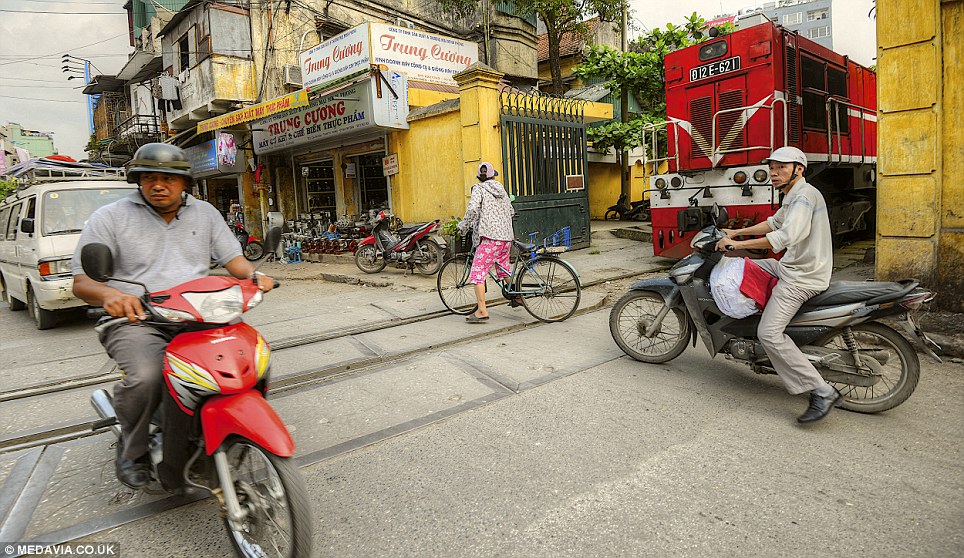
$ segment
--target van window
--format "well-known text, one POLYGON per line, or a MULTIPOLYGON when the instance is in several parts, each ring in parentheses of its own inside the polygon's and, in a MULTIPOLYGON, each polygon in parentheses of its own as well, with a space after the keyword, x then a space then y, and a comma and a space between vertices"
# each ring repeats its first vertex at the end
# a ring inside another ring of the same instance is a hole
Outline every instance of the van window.
POLYGON ((81 231, 92 213, 102 206, 116 201, 132 193, 134 188, 109 188, 105 189, 78 189, 46 192, 42 207, 42 229, 44 235, 75 234, 81 231))
POLYGON ((10 214, 10 207, 7 207, 0 210, 0 240, 3 240, 5 237, 5 231, 7 220, 10 214))
POLYGON ((21 202, 11 206, 11 213, 6 228, 6 240, 11 241, 16 239, 16 232, 19 221, 19 216, 22 205, 22 202, 21 202))

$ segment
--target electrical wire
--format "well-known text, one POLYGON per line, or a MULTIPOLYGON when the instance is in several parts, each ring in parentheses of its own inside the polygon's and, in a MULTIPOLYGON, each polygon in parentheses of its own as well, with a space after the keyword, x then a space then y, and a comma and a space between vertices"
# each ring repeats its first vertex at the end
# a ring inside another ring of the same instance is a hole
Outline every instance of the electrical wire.
MULTIPOLYGON (((65 52, 75 51, 92 46, 110 41, 128 35, 127 31, 117 35, 89 44, 62 50, 61 52, 65 52)), ((27 62, 31 60, 36 60, 59 55, 56 53, 50 53, 52 54, 40 55, 29 59, 0 63, 0 67, 11 64, 27 62)))
POLYGON ((32 10, 22 10, 0 9, 0 12, 7 13, 38 14, 63 15, 127 15, 128 11, 112 12, 72 12, 54 11, 32 10))
POLYGON ((40 98, 32 97, 20 97, 14 96, 0 95, 0 98, 24 100, 43 101, 54 102, 77 103, 87 103, 87 100, 71 100, 49 99, 40 98))

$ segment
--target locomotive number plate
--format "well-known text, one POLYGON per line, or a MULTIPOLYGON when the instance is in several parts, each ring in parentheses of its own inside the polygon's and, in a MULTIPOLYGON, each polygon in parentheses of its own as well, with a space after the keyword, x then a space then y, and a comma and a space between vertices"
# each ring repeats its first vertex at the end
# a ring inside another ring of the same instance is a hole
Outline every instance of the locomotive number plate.
POLYGON ((690 71, 690 80, 695 81, 739 70, 741 67, 741 61, 739 55, 693 68, 690 71))

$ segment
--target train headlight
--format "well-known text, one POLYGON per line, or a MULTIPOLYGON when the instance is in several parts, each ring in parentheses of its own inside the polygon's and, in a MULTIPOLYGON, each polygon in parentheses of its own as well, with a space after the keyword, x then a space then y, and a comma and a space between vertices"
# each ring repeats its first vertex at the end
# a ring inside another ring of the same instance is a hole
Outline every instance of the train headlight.
POLYGON ((657 189, 662 190, 666 188, 667 184, 665 179, 663 178, 658 178, 655 180, 655 184, 657 188, 657 189))
POLYGON ((748 180, 747 174, 743 171, 737 171, 733 176, 734 183, 742 185, 748 180))
POLYGON ((681 177, 677 176, 673 176, 671 180, 671 185, 675 188, 680 188, 682 185, 682 181, 681 177))
POLYGON ((758 169, 758 170, 754 172, 753 177, 756 182, 761 183, 765 183, 768 178, 768 172, 762 169, 758 169))

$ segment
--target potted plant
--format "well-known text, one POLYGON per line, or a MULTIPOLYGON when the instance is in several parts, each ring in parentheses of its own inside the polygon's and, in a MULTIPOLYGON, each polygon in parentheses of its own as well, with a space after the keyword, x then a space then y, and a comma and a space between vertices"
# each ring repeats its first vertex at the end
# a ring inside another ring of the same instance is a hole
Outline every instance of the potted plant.
POLYGON ((457 227, 462 218, 451 216, 449 220, 446 221, 441 225, 440 232, 446 243, 446 257, 450 257, 455 254, 456 242, 459 232, 457 227))

